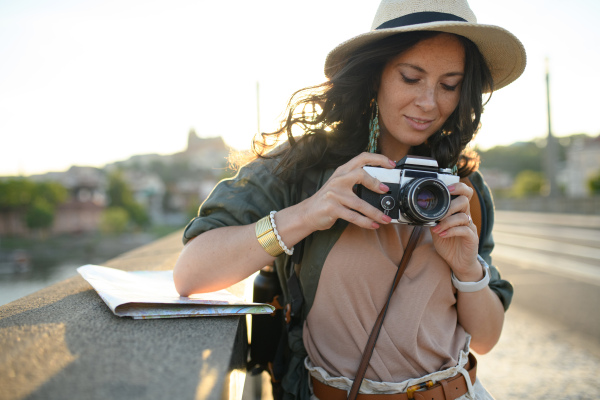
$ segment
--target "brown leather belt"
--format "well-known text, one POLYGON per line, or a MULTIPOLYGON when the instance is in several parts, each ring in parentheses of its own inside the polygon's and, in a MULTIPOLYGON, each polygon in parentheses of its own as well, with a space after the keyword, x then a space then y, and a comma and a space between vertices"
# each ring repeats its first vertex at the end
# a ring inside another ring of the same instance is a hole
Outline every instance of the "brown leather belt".
MULTIPOLYGON (((459 373, 456 376, 439 381, 434 384, 430 381, 422 384, 409 387, 406 393, 390 394, 358 394, 357 400, 407 400, 411 399, 424 400, 453 400, 467 393, 468 389, 467 383, 463 374, 459 373)), ((348 391, 329 386, 319 381, 311 376, 314 394, 319 400, 347 400, 348 395, 348 391)), ((469 354, 469 361, 466 367, 472 384, 475 383, 476 376, 477 360, 472 354, 469 354)))

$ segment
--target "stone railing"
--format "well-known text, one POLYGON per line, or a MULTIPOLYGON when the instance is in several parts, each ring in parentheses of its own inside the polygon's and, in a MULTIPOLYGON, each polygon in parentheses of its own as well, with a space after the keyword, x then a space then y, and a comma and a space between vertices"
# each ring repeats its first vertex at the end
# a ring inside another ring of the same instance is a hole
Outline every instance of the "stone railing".
MULTIPOLYGON (((135 320, 115 316, 88 283, 78 275, 6 305, 0 308, 0 399, 87 399, 128 399, 241 399, 246 380, 245 365, 247 350, 246 317, 188 318, 150 320, 135 320)), ((171 270, 181 249, 181 231, 145 246, 124 254, 102 265, 127 270, 171 270)), ((239 295, 243 294, 249 281, 245 281, 230 289, 239 295)))

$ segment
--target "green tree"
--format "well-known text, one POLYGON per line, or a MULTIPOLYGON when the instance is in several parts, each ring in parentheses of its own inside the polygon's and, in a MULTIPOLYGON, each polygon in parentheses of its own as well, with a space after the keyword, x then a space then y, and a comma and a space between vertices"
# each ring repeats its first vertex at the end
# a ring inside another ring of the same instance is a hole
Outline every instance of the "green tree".
POLYGON ((25 178, 17 178, 0 181, 0 210, 11 210, 27 208, 33 205, 37 199, 42 199, 50 205, 54 207, 66 201, 68 194, 67 189, 59 183, 55 182, 45 182, 37 183, 25 178))
POLYGON ((112 234, 117 234, 125 232, 129 224, 130 220, 128 212, 124 208, 118 207, 111 207, 104 210, 101 219, 100 227, 102 232, 112 234))
POLYGON ((23 209, 32 203, 35 185, 35 183, 29 180, 22 178, 15 179, 11 179, 0 181, 0 210, 7 211, 11 211, 23 209))
POLYGON ((47 229, 51 227, 54 220, 55 212, 55 208, 47 201, 42 198, 36 198, 33 203, 28 208, 25 214, 25 221, 28 228, 33 229, 47 229))
POLYGON ((541 172, 543 165, 543 148, 538 147, 535 143, 531 142, 513 144, 509 146, 496 146, 485 151, 477 150, 480 155, 481 161, 481 167, 487 169, 494 169, 507 172, 510 176, 515 177, 522 171, 527 170, 541 172))
POLYGON ((123 174, 119 171, 110 174, 109 177, 108 188, 107 193, 109 198, 108 207, 121 207, 125 208, 127 204, 134 202, 133 193, 131 189, 123 177, 123 174))
POLYGON ((588 187, 591 193, 594 194, 600 194, 600 171, 598 171, 598 173, 590 178, 587 183, 588 183, 588 187))
POLYGON ((145 208, 140 204, 136 202, 131 202, 126 205, 125 208, 131 220, 136 226, 141 227, 147 227, 150 223, 150 219, 148 214, 145 208))
POLYGON ((54 221, 56 209, 59 205, 67 200, 68 196, 68 192, 66 188, 57 182, 45 182, 37 183, 31 180, 23 178, 13 178, 5 180, 0 180, 0 212, 12 212, 22 216, 25 224, 29 229, 39 229, 43 230, 51 227, 54 221))
POLYGON ((525 170, 518 173, 514 181, 512 193, 514 197, 521 198, 531 196, 537 196, 541 195, 541 191, 545 184, 544 175, 540 172, 528 170, 525 170))
POLYGON ((138 227, 145 227, 149 225, 150 219, 146 210, 142 205, 135 201, 132 190, 124 178, 121 172, 117 171, 109 175, 108 190, 109 202, 108 204, 109 208, 119 208, 125 211, 128 215, 128 220, 138 227))
POLYGON ((36 199, 42 198, 52 206, 56 206, 66 201, 68 197, 68 192, 66 188, 60 184, 56 182, 42 182, 35 185, 33 189, 33 198, 36 199))

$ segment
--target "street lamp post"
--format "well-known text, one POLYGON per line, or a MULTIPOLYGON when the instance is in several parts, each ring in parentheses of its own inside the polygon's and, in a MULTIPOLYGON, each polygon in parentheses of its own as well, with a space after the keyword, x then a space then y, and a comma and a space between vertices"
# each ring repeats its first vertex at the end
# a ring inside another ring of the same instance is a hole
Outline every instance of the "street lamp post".
POLYGON ((546 58, 546 83, 547 105, 547 113, 548 129, 545 159, 545 172, 549 186, 548 197, 559 197, 559 192, 556 178, 557 164, 558 160, 557 153, 556 139, 554 137, 552 132, 551 119, 550 83, 549 75, 549 62, 546 58))

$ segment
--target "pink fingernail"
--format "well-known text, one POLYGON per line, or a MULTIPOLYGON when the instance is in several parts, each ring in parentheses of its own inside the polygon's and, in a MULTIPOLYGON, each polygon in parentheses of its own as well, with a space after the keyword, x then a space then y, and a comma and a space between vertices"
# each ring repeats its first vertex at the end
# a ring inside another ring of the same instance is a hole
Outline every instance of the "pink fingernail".
POLYGON ((439 233, 440 238, 441 237, 445 237, 447 235, 447 231, 442 231, 444 232, 439 233))
POLYGON ((432 228, 431 229, 432 231, 437 233, 441 228, 440 229, 440 225, 437 225, 432 228))
POLYGON ((396 166, 396 162, 392 160, 388 159, 389 162, 391 166, 395 167, 396 166))
POLYGON ((375 222, 374 223, 373 221, 372 226, 374 229, 377 229, 381 226, 375 222))
POLYGON ((392 219, 391 217, 387 215, 383 215, 382 217, 382 221, 387 222, 385 223, 389 223, 393 220, 392 219))
POLYGON ((453 192, 455 189, 455 185, 452 185, 448 186, 448 188, 449 192, 453 192))
POLYGON ((390 190, 388 186, 382 183, 380 183, 380 190, 382 190, 384 192, 388 192, 390 190))

